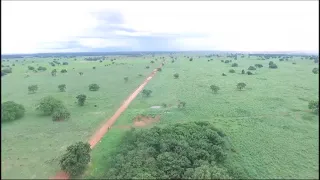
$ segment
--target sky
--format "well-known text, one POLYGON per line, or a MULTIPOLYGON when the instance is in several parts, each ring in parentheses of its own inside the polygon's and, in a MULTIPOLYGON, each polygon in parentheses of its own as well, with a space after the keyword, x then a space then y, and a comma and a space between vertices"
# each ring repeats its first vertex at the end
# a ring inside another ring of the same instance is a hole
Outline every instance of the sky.
POLYGON ((286 51, 319 52, 319 1, 148 1, 35 1, 1 1, 1 54, 37 53, 56 52, 104 52, 127 51, 209 51, 213 50, 222 51, 286 51))

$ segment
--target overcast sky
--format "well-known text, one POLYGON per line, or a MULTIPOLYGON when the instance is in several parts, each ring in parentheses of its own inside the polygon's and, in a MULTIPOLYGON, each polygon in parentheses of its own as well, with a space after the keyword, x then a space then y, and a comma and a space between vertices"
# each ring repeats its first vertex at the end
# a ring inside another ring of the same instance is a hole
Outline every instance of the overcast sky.
POLYGON ((1 54, 59 52, 108 51, 155 51, 198 50, 267 51, 310 51, 317 52, 319 48, 319 1, 224 1, 178 1, 174 2, 166 1, 134 2, 86 1, 1 1, 1 54))

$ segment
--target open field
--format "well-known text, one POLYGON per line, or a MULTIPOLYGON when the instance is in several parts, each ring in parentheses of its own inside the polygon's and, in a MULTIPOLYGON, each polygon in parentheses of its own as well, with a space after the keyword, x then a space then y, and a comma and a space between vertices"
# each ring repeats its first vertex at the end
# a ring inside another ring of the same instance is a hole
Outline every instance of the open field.
POLYGON ((139 115, 158 115, 159 119, 148 123, 158 127, 172 126, 177 123, 196 121, 208 121, 224 132, 232 143, 233 151, 228 154, 227 165, 235 169, 242 177, 251 178, 318 178, 319 172, 318 166, 319 150, 319 125, 318 116, 312 113, 308 108, 308 101, 318 99, 319 87, 319 76, 312 73, 312 68, 319 66, 310 60, 302 60, 296 57, 281 62, 277 59, 270 59, 278 65, 278 69, 268 69, 269 60, 259 60, 255 57, 244 57, 227 64, 220 61, 232 58, 222 57, 209 58, 192 54, 194 61, 189 61, 188 54, 176 54, 177 58, 173 64, 169 55, 158 55, 154 57, 117 57, 115 65, 107 66, 111 61, 84 61, 82 57, 61 59, 60 62, 68 61, 70 65, 63 65, 52 67, 47 63, 53 58, 30 58, 25 62, 2 62, 3 65, 15 63, 12 73, 2 78, 2 102, 13 101, 25 105, 26 113, 23 118, 9 123, 3 123, 1 128, 2 158, 2 168, 3 178, 48 178, 59 170, 58 160, 68 146, 77 141, 87 141, 93 133, 105 119, 111 117, 123 101, 160 63, 160 56, 165 56, 166 63, 160 72, 146 85, 145 89, 153 90, 150 97, 144 97, 139 94, 91 153, 92 159, 84 177, 105 177, 105 172, 110 166, 115 154, 119 149, 120 143, 133 124, 133 120, 139 115), (51 95, 63 101, 71 113, 71 119, 61 122, 53 122, 50 117, 41 116, 35 110, 35 105, 43 96, 51 95), (36 66, 36 64, 47 67, 46 72, 27 72, 31 77, 25 78, 28 65, 36 66), (82 107, 77 106, 75 96, 82 93, 87 94, 86 104, 82 107), (240 74, 243 68, 246 72, 248 67, 257 64, 261 64, 265 67, 254 69, 254 75, 240 74), (27 87, 31 84, 38 84, 39 90, 34 94, 28 94, 27 87), (92 83, 96 83, 100 85, 99 91, 93 92, 89 91, 87 86, 92 83), (237 90, 236 84, 243 81, 247 86, 241 91, 237 90), (66 92, 59 92, 57 86, 63 83, 67 85, 66 92), (219 93, 213 93, 209 87, 214 84, 220 87, 219 93), (177 108, 178 100, 186 102, 186 108, 177 108), (52 77, 50 73, 52 69, 58 69, 57 77, 52 77), (59 73, 62 68, 69 70, 64 74, 59 73), (238 63, 239 67, 230 67, 233 62, 238 63), (176 73, 180 75, 176 80, 172 75, 176 73), (124 76, 130 77, 128 82, 124 82, 124 76), (236 73, 229 73, 229 69, 234 69, 236 73), (84 72, 83 76, 79 76, 78 72, 84 72), (157 59, 154 64, 149 61, 157 59), (137 74, 144 74, 140 78, 137 74), (151 69, 146 69, 147 64, 151 69), (168 107, 163 107, 164 102, 168 107), (155 108, 151 106, 161 106, 155 108))

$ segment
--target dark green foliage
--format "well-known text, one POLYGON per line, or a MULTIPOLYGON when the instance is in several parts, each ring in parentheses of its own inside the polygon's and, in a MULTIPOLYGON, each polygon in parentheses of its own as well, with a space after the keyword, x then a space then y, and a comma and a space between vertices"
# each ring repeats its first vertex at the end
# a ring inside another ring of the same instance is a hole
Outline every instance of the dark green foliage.
POLYGON ((147 66, 144 68, 148 69, 151 67, 147 66))
POLYGON ((124 77, 124 81, 127 82, 128 81, 128 77, 124 77))
POLYGON ((24 106, 20 104, 18 104, 12 101, 8 101, 3 103, 2 102, 1 109, 1 122, 7 122, 15 120, 20 118, 24 116, 25 110, 24 106))
POLYGON ((158 69, 157 67, 157 71, 161 72, 162 70, 163 69, 159 67, 158 69))
POLYGON ((225 60, 224 63, 229 63, 230 61, 229 60, 225 60))
POLYGON ((210 88, 214 93, 215 93, 219 92, 217 91, 221 89, 219 87, 215 85, 211 85, 210 88))
POLYGON ((272 63, 274 64, 269 65, 269 68, 273 69, 277 69, 278 68, 276 64, 272 63))
POLYGON ((179 101, 178 106, 178 108, 184 108, 186 106, 186 102, 182 101, 179 101))
POLYGON ((2 69, 1 72, 1 76, 3 76, 7 74, 12 73, 12 68, 5 68, 7 69, 2 69))
POLYGON ((236 63, 234 63, 230 66, 234 67, 238 67, 238 64, 236 63))
POLYGON ((56 109, 55 110, 52 115, 52 120, 54 121, 58 121, 65 120, 70 118, 70 113, 64 106, 56 109))
POLYGON ((28 69, 30 70, 34 70, 36 69, 32 66, 28 66, 28 69))
POLYGON ((47 115, 52 115, 56 110, 64 108, 63 102, 51 96, 47 96, 43 98, 42 98, 37 106, 37 108, 36 109, 42 113, 44 115, 49 116, 47 115))
POLYGON ((67 70, 66 69, 62 69, 61 72, 62 73, 67 73, 67 70))
POLYGON ((155 62, 153 61, 149 62, 153 64, 155 62))
POLYGON ((189 61, 193 61, 193 58, 190 58, 189 61))
POLYGON ((62 170, 66 172, 73 177, 76 176, 80 175, 83 173, 87 166, 90 161, 90 146, 88 143, 80 142, 75 143, 77 144, 72 145, 67 148, 67 152, 63 155, 59 163, 62 170))
POLYGON ((269 67, 271 64, 274 64, 273 60, 272 62, 271 60, 269 63, 269 67))
POLYGON ((179 78, 179 74, 177 73, 176 73, 173 75, 175 79, 179 78))
POLYGON ((256 68, 252 66, 251 66, 247 69, 250 70, 256 70, 256 68))
POLYGON ((222 76, 228 76, 224 73, 222 73, 222 76))
POLYGON ((85 102, 86 98, 86 95, 82 94, 81 94, 76 97, 78 101, 78 105, 83 106, 85 102))
POLYGON ((253 73, 249 71, 247 71, 248 76, 249 75, 253 75, 253 73))
POLYGON ((151 95, 152 91, 150 90, 143 89, 142 94, 144 96, 149 97, 151 95))
POLYGON ((99 86, 98 84, 90 84, 89 86, 89 90, 92 91, 98 91, 100 87, 99 86))
POLYGON ((83 74, 83 72, 79 72, 79 75, 82 76, 83 74))
POLYGON ((245 74, 245 71, 243 69, 241 73, 244 74, 245 74))
POLYGON ((53 76, 56 76, 57 70, 55 69, 54 68, 51 72, 52 77, 53 76))
POLYGON ((231 73, 235 73, 235 70, 234 69, 230 69, 229 72, 231 73))
POLYGON ((318 74, 319 73, 319 69, 317 68, 313 68, 312 72, 315 74, 318 74))
POLYGON ((65 65, 68 65, 68 62, 64 62, 61 64, 65 65))
POLYGON ((38 85, 31 85, 27 87, 29 88, 28 89, 29 93, 35 93, 38 89, 38 85))
POLYGON ((262 64, 255 64, 255 67, 260 68, 264 67, 263 66, 262 64))
POLYGON ((161 128, 157 127, 141 130, 133 129, 126 134, 120 146, 111 163, 111 167, 107 169, 107 172, 103 178, 118 179, 133 179, 131 178, 143 179, 227 179, 231 178, 224 166, 224 162, 227 157, 226 148, 227 144, 225 139, 225 135, 208 122, 190 122, 186 123, 181 123, 168 126, 161 128))
POLYGON ((224 62, 224 60, 221 60, 221 62, 224 62))
POLYGON ((297 63, 295 62, 291 63, 295 65, 297 63))
POLYGON ((93 67, 93 69, 96 69, 96 67, 93 67))
POLYGON ((162 105, 161 106, 165 108, 167 107, 167 104, 166 103, 162 103, 162 105))
POLYGON ((237 88, 240 90, 244 89, 246 86, 246 84, 242 82, 237 84, 237 88))
POLYGON ((46 71, 48 69, 46 67, 40 66, 36 69, 39 71, 46 71))
POLYGON ((13 66, 15 66, 14 62, 12 65, 13 66))
POLYGON ((319 114, 319 101, 318 100, 316 101, 309 101, 308 108, 312 110, 314 113, 319 114))
POLYGON ((138 74, 139 78, 140 77, 144 76, 142 74, 138 74))
POLYGON ((55 63, 52 62, 48 63, 52 66, 55 66, 55 63))
POLYGON ((65 84, 62 84, 58 85, 59 90, 62 92, 64 92, 66 88, 66 85, 65 84))

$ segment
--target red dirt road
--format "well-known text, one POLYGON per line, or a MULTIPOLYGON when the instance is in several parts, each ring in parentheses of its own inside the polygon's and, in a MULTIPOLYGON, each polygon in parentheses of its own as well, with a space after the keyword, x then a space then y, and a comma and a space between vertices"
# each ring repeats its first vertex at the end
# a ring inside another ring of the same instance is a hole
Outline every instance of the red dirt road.
MULTIPOLYGON (((90 147, 92 150, 95 146, 102 138, 108 131, 109 129, 123 112, 124 112, 129 105, 143 89, 147 84, 153 77, 157 72, 157 69, 154 69, 152 72, 136 90, 128 97, 114 114, 111 118, 106 121, 94 134, 89 141, 90 147)), ((49 179, 65 179, 65 180, 69 179, 69 175, 66 173, 62 171, 61 171, 57 173, 55 177, 49 179)), ((162 68, 163 65, 161 64, 160 68, 162 68)))

